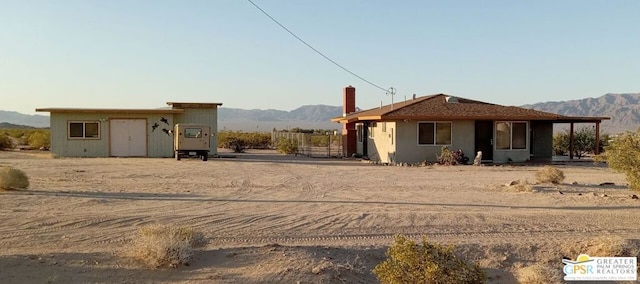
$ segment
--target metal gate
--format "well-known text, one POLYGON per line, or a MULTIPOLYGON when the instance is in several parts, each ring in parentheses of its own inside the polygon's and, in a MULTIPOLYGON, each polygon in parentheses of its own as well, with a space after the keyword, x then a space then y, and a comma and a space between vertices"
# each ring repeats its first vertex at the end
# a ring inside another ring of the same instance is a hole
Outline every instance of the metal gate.
POLYGON ((297 144, 297 155, 302 155, 310 157, 342 157, 342 136, 337 133, 328 133, 324 134, 310 133, 294 133, 290 132, 274 131, 272 134, 272 145, 276 150, 278 147, 278 143, 282 139, 286 139, 292 141, 297 144))

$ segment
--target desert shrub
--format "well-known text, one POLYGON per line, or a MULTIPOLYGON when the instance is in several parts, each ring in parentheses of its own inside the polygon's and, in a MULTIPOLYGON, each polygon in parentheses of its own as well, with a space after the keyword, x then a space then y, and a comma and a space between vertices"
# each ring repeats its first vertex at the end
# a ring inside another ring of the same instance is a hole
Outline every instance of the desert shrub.
POLYGON ((204 247, 207 243, 204 234, 191 228, 171 225, 162 225, 156 224, 141 227, 129 245, 125 248, 125 255, 143 263, 147 266, 157 268, 163 266, 176 267, 181 264, 188 265, 195 250, 198 248, 204 247))
POLYGON ((46 132, 42 131, 38 131, 30 134, 27 140, 30 147, 37 148, 49 148, 50 146, 50 134, 47 130, 46 132))
POLYGON ((240 153, 244 152, 247 146, 247 142, 244 139, 233 137, 226 142, 225 148, 231 149, 232 151, 236 153, 240 153))
POLYGON ((394 244, 390 246, 387 252, 387 259, 375 266, 373 272, 381 283, 484 283, 486 279, 484 271, 476 264, 471 264, 455 255, 453 251, 453 245, 445 246, 428 242, 424 237, 420 245, 415 242, 402 236, 396 236, 394 244))
MULTIPOLYGON (((574 155, 579 158, 584 156, 589 153, 593 153, 595 148, 596 134, 594 128, 585 126, 579 128, 574 131, 574 155)), ((569 130, 566 130, 553 136, 553 151, 555 155, 565 155, 569 154, 570 144, 570 134, 569 130)), ((601 147, 608 144, 609 136, 605 134, 600 136, 600 143, 601 147)))
POLYGON ((14 147, 13 142, 10 137, 4 134, 0 134, 0 150, 5 149, 10 149, 14 147))
POLYGON ((223 148, 232 149, 235 153, 239 146, 242 148, 240 152, 244 151, 244 149, 268 149, 271 145, 271 136, 269 133, 251 132, 220 131, 218 134, 218 147, 223 148))
POLYGON ((441 153, 437 157, 437 163, 441 165, 450 165, 463 164, 467 164, 469 160, 469 158, 465 156, 462 150, 452 151, 447 147, 449 146, 443 146, 441 149, 441 153))
POLYGON ((608 146, 604 147, 605 151, 602 155, 597 156, 595 160, 602 161, 606 161, 609 167, 619 172, 624 173, 631 189, 640 190, 640 128, 635 133, 627 132, 611 140, 608 146))
POLYGON ((0 189, 4 190, 21 189, 27 188, 29 185, 29 180, 27 176, 23 171, 7 166, 0 166, 0 189))
POLYGON ((560 184, 565 179, 564 172, 561 170, 555 167, 551 166, 544 166, 542 169, 537 172, 536 173, 536 181, 540 183, 547 183, 560 184))
POLYGON ((288 154, 293 154, 298 152, 298 143, 296 139, 291 139, 283 137, 279 137, 277 144, 277 151, 281 153, 288 154))

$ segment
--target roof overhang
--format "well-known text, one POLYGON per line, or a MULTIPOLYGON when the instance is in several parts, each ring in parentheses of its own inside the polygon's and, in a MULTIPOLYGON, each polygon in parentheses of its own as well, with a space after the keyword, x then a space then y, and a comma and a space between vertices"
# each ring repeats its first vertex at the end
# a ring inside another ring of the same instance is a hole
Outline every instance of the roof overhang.
POLYGON ((604 120, 609 120, 609 117, 573 117, 559 116, 555 118, 543 117, 511 116, 497 116, 493 117, 479 116, 389 116, 350 116, 345 117, 337 117, 330 120, 333 122, 344 123, 348 123, 370 121, 423 121, 430 120, 428 121, 459 120, 490 120, 495 121, 499 120, 512 121, 516 120, 529 121, 546 121, 556 123, 598 123, 604 120))
POLYGON ((178 109, 183 108, 216 108, 223 105, 221 104, 223 103, 204 103, 184 102, 167 102, 167 105, 171 106, 178 109))
POLYGON ((182 113, 185 111, 182 109, 108 109, 86 108, 37 108, 36 112, 62 113, 113 113, 142 114, 167 114, 182 113))

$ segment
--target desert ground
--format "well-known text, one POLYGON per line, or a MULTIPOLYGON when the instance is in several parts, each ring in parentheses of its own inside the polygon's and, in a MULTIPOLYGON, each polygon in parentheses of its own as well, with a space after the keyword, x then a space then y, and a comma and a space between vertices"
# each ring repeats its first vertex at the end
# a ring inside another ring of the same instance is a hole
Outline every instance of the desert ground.
POLYGON ((0 283, 376 283, 376 277, 370 270, 383 259, 396 234, 403 234, 418 241, 423 235, 430 241, 456 245, 456 252, 481 265, 487 273, 489 283, 516 283, 521 269, 541 263, 553 273, 562 275, 562 256, 573 258, 582 250, 591 250, 609 239, 637 241, 640 236, 640 201, 631 198, 624 176, 601 165, 585 162, 562 163, 557 165, 567 177, 561 185, 538 184, 530 191, 521 192, 505 184, 515 180, 533 181, 541 165, 434 166, 418 167, 374 165, 353 159, 322 159, 279 155, 270 151, 255 151, 207 161, 141 158, 52 158, 48 152, 0 151, 0 165, 7 165, 26 171, 32 183, 28 189, 0 192, 0 283), (140 226, 153 223, 190 226, 205 233, 210 243, 195 255, 189 266, 149 268, 120 255, 140 226))

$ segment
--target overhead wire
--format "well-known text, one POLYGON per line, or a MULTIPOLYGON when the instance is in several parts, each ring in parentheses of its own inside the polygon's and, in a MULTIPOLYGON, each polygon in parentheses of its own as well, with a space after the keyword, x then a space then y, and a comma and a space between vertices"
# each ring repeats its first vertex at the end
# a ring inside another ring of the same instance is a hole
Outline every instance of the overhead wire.
POLYGON ((287 32, 311 49, 324 58, 335 65, 348 73, 369 84, 372 86, 377 88, 385 92, 389 92, 389 89, 384 88, 374 83, 351 71, 345 67, 334 60, 330 58, 315 48, 298 36, 285 26, 269 14, 263 9, 251 0, 246 0, 250 3, 256 8, 287 32))

